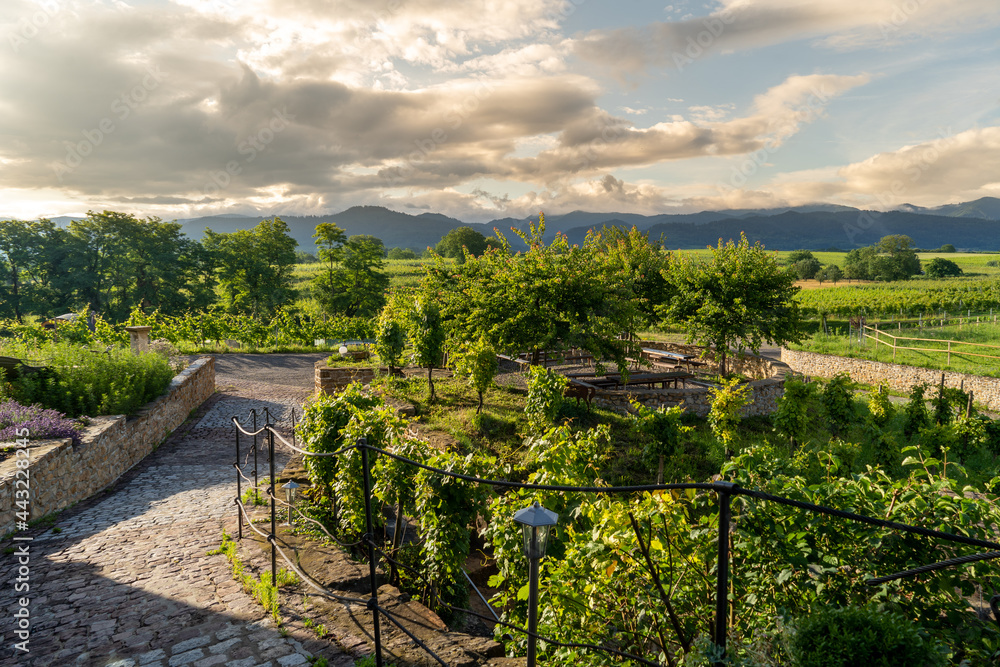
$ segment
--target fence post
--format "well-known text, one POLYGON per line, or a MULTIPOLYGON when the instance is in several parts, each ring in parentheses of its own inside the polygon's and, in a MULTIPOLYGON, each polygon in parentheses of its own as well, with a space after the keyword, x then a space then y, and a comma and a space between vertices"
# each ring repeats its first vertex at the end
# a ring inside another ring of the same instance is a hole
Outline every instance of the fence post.
POLYGON ((242 511, 239 505, 242 496, 241 489, 240 451, 240 429, 238 424, 236 429, 236 441, 235 445, 237 476, 237 495, 236 499, 237 505, 238 531, 238 539, 242 540, 243 535, 242 532, 242 511))
POLYGON ((253 443, 254 463, 254 493, 256 494, 259 487, 258 474, 258 462, 257 458, 258 440, 257 416, 256 409, 251 409, 251 412, 253 420, 254 444, 253 443))
POLYGON ((376 572, 376 557, 374 543, 374 531, 372 518, 370 466, 368 452, 367 439, 363 437, 357 441, 361 451, 363 471, 364 496, 366 520, 366 531, 365 540, 368 544, 369 560, 369 570, 371 593, 371 598, 368 605, 373 614, 373 632, 375 645, 376 667, 383 667, 383 661, 381 649, 380 620, 378 606, 378 588, 376 572))
POLYGON ((947 361, 946 365, 950 366, 951 348, 951 342, 949 339, 948 344, 948 348, 947 361))
POLYGON ((720 481, 713 484, 719 498, 718 552, 716 597, 715 626, 714 639, 717 646, 722 649, 722 656, 724 658, 727 644, 727 634, 729 607, 728 597, 730 556, 729 549, 729 531, 731 519, 731 497, 737 485, 733 483, 720 481))
POLYGON ((265 425, 268 426, 269 452, 269 464, 271 507, 271 532, 269 537, 269 541, 271 545, 271 576, 272 586, 276 587, 276 509, 275 482, 274 445, 274 433, 270 425, 268 420, 265 425))

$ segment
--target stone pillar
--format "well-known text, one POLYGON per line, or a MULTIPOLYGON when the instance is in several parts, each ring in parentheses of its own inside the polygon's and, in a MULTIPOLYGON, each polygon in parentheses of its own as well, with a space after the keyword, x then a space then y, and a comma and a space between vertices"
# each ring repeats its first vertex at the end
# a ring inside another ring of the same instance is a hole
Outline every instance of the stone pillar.
POLYGON ((147 352, 150 348, 150 339, 149 335, 152 328, 151 326, 134 326, 124 328, 130 333, 130 346, 132 354, 137 354, 141 352, 147 352))

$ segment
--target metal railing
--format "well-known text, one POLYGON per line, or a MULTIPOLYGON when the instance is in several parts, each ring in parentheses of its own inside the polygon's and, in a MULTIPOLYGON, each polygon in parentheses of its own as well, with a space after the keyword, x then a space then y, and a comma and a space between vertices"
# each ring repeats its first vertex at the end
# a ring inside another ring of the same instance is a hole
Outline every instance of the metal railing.
MULTIPOLYGON (((243 522, 271 545, 271 585, 277 586, 277 559, 279 555, 295 573, 322 596, 341 603, 363 605, 371 612, 376 665, 383 666, 381 626, 379 620, 382 615, 444 667, 448 664, 422 641, 405 628, 395 614, 379 604, 376 570, 381 559, 412 574, 434 591, 434 584, 413 568, 396 560, 376 543, 373 531, 371 465, 369 453, 385 456, 435 474, 498 488, 559 492, 625 495, 653 491, 692 490, 716 493, 718 503, 718 515, 715 601, 712 640, 725 653, 728 641, 730 564, 731 504, 734 497, 742 496, 873 526, 991 550, 986 552, 952 558, 865 581, 868 587, 971 563, 1000 558, 1000 543, 896 522, 744 488, 733 482, 688 483, 622 486, 596 486, 546 485, 487 479, 440 469, 370 445, 363 438, 334 452, 310 452, 285 439, 274 427, 268 413, 262 428, 246 431, 235 416, 231 419, 236 429, 237 511, 239 538, 243 538, 243 522), (289 450, 306 456, 335 457, 352 450, 359 450, 362 460, 366 533, 356 542, 344 542, 333 535, 322 524, 275 495, 275 442, 289 450), (277 545, 276 509, 279 504, 287 508, 291 524, 291 512, 316 525, 330 538, 344 547, 366 546, 369 568, 370 598, 337 595, 318 583, 277 545), (252 524, 241 497, 241 481, 251 482, 240 468, 240 435, 253 436, 255 483, 257 436, 266 433, 269 466, 270 532, 265 533, 252 524)), ((655 667, 661 667, 661 663, 609 647, 580 642, 562 642, 500 620, 487 601, 472 583, 493 617, 489 617, 471 610, 446 603, 435 593, 435 600, 443 608, 472 616, 557 647, 589 649, 655 667)), ((686 652, 690 647, 659 578, 634 516, 629 513, 638 544, 671 622, 686 652)), ((1000 593, 988 602, 996 622, 1000 627, 1000 593)), ((666 647, 662 646, 668 665, 675 665, 666 647)), ((294 428, 294 410, 291 419, 294 428)))

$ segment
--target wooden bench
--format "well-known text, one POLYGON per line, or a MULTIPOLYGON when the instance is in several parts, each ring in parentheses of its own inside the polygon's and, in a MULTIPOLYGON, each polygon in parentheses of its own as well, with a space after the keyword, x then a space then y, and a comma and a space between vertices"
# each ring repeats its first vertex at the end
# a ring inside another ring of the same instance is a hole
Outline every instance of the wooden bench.
POLYGON ((46 374, 51 371, 46 367, 35 367, 25 364, 22 360, 12 357, 0 356, 0 372, 2 372, 6 380, 10 381, 26 375, 46 374))
POLYGON ((563 394, 565 398, 575 398, 579 407, 581 397, 584 400, 589 410, 591 406, 591 402, 596 394, 597 387, 592 384, 573 379, 566 387, 563 394))

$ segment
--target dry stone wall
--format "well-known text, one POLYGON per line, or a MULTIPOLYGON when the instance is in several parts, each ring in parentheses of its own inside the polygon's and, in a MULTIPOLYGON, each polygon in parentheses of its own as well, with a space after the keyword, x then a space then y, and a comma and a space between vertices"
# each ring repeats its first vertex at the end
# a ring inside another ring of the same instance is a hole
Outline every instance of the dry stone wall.
POLYGON ((939 384, 943 373, 946 387, 964 387, 965 391, 973 391, 975 401, 993 410, 1000 410, 1000 378, 988 377, 887 363, 793 350, 782 348, 781 353, 782 361, 796 372, 811 376, 832 377, 839 373, 847 373, 854 381, 871 385, 884 381, 893 389, 902 392, 908 392, 916 385, 922 383, 933 385, 939 384))
MULTIPOLYGON (((137 413, 127 418, 123 415, 94 418, 81 434, 82 444, 73 447, 71 440, 31 441, 29 459, 30 519, 39 518, 84 499, 109 486, 154 450, 166 436, 184 422, 190 413, 212 395, 215 389, 215 357, 202 357, 173 378, 166 393, 146 405, 137 413)), ((16 456, 0 462, 0 535, 12 531, 15 525, 16 456)))

